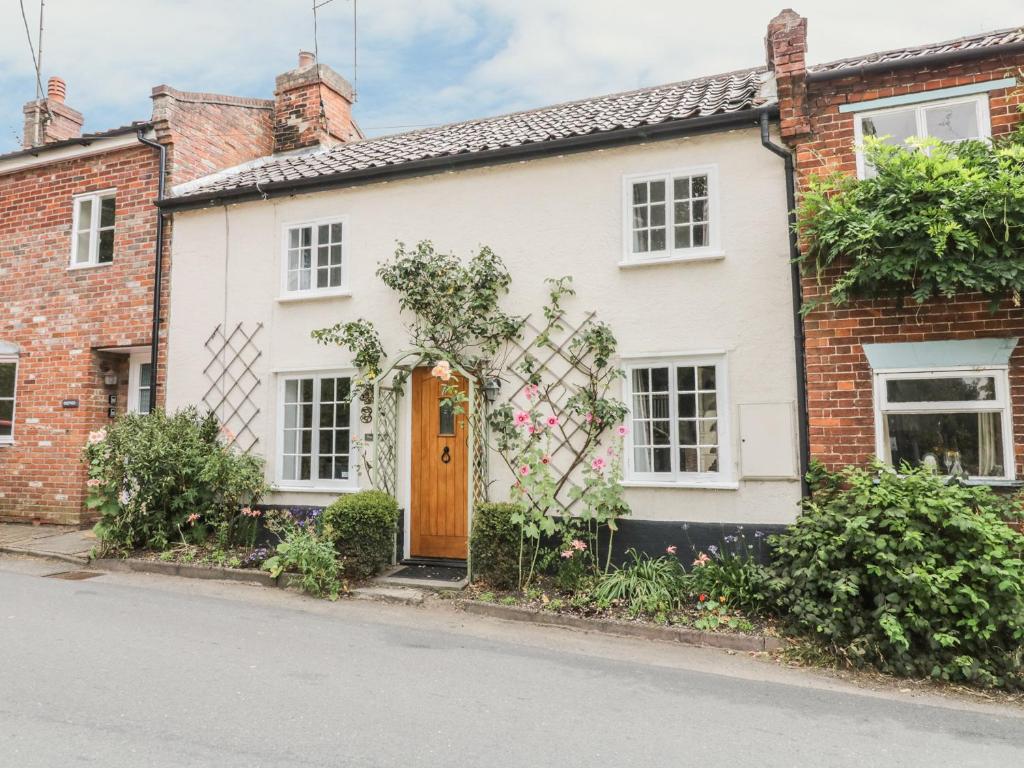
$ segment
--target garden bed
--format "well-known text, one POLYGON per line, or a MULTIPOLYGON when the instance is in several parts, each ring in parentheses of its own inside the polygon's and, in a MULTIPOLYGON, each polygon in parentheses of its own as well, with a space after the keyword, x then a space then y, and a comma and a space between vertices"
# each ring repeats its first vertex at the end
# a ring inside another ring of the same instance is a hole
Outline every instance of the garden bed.
POLYGON ((686 629, 696 632, 754 637, 780 637, 777 627, 773 619, 747 615, 737 610, 727 610, 724 606, 710 610, 698 602, 693 605, 653 615, 633 613, 618 600, 604 606, 586 595, 562 593, 552 582, 542 580, 538 585, 527 589, 525 593, 507 590, 496 590, 481 582, 472 583, 460 595, 463 601, 517 608, 545 614, 570 617, 620 625, 686 629))

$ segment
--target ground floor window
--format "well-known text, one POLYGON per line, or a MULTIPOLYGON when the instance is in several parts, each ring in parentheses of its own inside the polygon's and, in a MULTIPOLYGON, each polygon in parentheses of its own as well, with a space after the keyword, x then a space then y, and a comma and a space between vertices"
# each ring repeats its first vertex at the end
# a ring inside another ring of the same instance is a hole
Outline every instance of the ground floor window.
POLYGON ((14 358, 0 357, 0 443, 13 441, 14 416, 16 388, 17 360, 14 358))
POLYGON ((876 373, 876 418, 879 428, 880 456, 897 468, 905 462, 913 466, 928 466, 944 474, 985 479, 1012 479, 1014 475, 1011 418, 1007 371, 1004 367, 995 369, 945 370, 939 369, 876 373))
POLYGON ((280 445, 280 480, 289 484, 326 485, 354 485, 355 475, 351 446, 352 438, 351 377, 334 373, 287 375, 281 379, 280 445))
POLYGON ((723 357, 631 362, 626 368, 626 386, 631 425, 626 465, 627 479, 661 482, 696 483, 728 480, 728 451, 727 406, 725 396, 725 362, 723 357))
POLYGON ((152 409, 152 376, 151 353, 147 350, 142 352, 133 353, 130 360, 129 376, 128 411, 133 413, 148 414, 152 409))

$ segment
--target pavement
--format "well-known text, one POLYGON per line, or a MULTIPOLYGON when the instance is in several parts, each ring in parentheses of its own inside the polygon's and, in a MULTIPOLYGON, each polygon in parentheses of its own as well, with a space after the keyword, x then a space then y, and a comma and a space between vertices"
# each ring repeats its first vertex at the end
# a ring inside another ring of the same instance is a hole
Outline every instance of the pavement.
POLYGON ((237 583, 193 580, 139 573, 105 573, 83 580, 60 579, 68 564, 0 556, 0 764, 29 768, 60 766, 228 766, 409 766, 640 766, 681 765, 839 768, 870 765, 982 767, 1024 765, 1024 709, 922 692, 863 688, 812 670, 792 669, 747 655, 505 622, 457 612, 438 599, 413 608, 374 601, 321 601, 280 590, 237 583))
POLYGON ((90 550, 97 544, 95 534, 90 530, 82 530, 71 526, 37 525, 14 523, 0 523, 0 552, 11 554, 23 554, 82 563, 88 562, 90 550))

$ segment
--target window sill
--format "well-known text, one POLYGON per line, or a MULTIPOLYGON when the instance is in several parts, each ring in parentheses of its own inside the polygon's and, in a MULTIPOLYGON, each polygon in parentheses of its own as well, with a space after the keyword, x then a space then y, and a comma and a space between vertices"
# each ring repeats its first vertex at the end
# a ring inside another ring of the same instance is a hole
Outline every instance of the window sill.
POLYGON ((684 481, 675 482, 671 481, 664 482, 649 480, 625 480, 620 483, 624 488, 655 488, 678 489, 736 490, 738 490, 740 484, 735 481, 694 481, 690 482, 684 481))
POLYGON ((286 294, 277 297, 276 301, 280 303, 287 303, 322 300, 337 298, 347 298, 353 296, 350 290, 340 290, 338 291, 319 291, 306 293, 286 294))
POLYGON ((271 485, 271 492, 333 494, 358 493, 361 489, 357 487, 345 486, 341 487, 319 486, 300 486, 276 485, 271 485))
POLYGON ((90 263, 71 265, 67 268, 67 271, 75 271, 86 270, 110 267, 113 266, 113 261, 108 262, 98 263, 90 263))
POLYGON ((1020 480, 1013 480, 1002 478, 983 478, 973 479, 969 478, 964 481, 964 485, 973 486, 984 486, 1000 488, 1017 488, 1024 487, 1024 481, 1020 480))
POLYGON ((691 255, 669 256, 656 258, 644 259, 623 260, 618 263, 619 269, 629 269, 680 263, 695 262, 717 261, 725 259, 725 252, 718 250, 691 255))

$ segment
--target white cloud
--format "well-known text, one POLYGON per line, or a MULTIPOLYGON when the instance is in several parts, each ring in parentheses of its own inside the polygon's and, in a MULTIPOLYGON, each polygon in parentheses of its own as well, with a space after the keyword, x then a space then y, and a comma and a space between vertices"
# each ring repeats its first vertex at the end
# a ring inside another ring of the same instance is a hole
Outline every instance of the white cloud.
MULTIPOLYGON (((763 37, 768 20, 780 10, 779 0, 740 0, 709 2, 681 0, 362 0, 359 11, 361 97, 356 117, 369 126, 424 124, 482 115, 751 66, 763 62, 763 37)), ((165 82, 180 88, 270 96, 274 75, 294 65, 296 51, 311 46, 312 28, 309 0, 48 0, 43 75, 58 73, 68 81, 68 102, 86 113, 87 128, 97 129, 148 116, 150 87, 165 82)), ((821 61, 894 47, 923 43, 1024 23, 1020 0, 989 0, 970 8, 943 0, 862 0, 857 3, 805 0, 796 9, 809 18, 810 61, 821 61)), ((32 71, 17 0, 4 0, 0 13, 0 148, 12 149, 10 133, 20 129, 21 105, 34 95, 32 71)), ((351 0, 336 0, 321 10, 320 59, 351 75, 351 0)), ((24 0, 33 27, 38 0, 24 0)))

